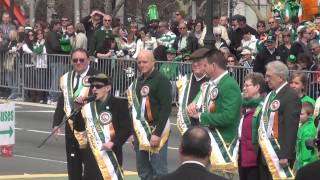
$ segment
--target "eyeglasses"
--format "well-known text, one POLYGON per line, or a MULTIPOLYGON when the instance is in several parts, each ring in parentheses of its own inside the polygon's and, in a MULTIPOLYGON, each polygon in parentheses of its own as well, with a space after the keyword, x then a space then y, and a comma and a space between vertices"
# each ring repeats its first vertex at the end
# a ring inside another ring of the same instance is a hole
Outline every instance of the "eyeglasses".
POLYGON ((214 36, 219 37, 222 35, 220 34, 214 34, 214 36))
POLYGON ((61 21, 68 21, 68 19, 61 19, 61 21))
POLYGON ((113 21, 109 19, 104 19, 104 21, 109 22, 113 21))
POLYGON ((84 63, 85 61, 85 59, 81 58, 75 58, 71 60, 73 61, 72 62, 76 64, 76 63, 80 62, 78 63, 84 63))
POLYGON ((91 87, 89 88, 94 89, 92 88, 100 89, 106 85, 100 84, 93 84, 89 86, 91 87))
POLYGON ((266 27, 263 25, 257 25, 257 27, 266 27))
POLYGON ((182 27, 178 29, 182 30, 185 30, 187 28, 185 27, 182 27))
POLYGON ((180 14, 178 13, 174 14, 177 16, 180 16, 180 14))
POLYGON ((228 62, 232 63, 236 61, 234 60, 227 60, 227 62, 228 62))
POLYGON ((268 24, 274 24, 275 22, 273 20, 272 22, 268 22, 268 24))

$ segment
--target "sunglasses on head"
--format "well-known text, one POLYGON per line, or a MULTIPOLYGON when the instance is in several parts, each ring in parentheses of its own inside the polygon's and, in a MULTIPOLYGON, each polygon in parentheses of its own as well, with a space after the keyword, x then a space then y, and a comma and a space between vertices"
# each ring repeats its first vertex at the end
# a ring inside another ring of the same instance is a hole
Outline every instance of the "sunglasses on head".
POLYGON ((106 85, 100 84, 93 84, 89 86, 91 87, 89 88, 91 88, 94 89, 92 88, 100 89, 106 85))
POLYGON ((84 63, 85 61, 85 59, 81 58, 76 58, 72 59, 73 64, 74 63, 79 63, 77 62, 81 63, 84 63))

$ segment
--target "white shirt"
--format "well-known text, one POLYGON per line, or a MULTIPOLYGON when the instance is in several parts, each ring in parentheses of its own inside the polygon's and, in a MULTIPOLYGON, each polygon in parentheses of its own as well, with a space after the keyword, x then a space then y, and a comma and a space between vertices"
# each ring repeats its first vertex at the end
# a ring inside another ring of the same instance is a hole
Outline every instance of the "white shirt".
MULTIPOLYGON (((86 70, 81 74, 80 75, 78 87, 80 86, 81 83, 82 85, 82 81, 83 79, 86 75, 90 67, 89 65, 86 70)), ((75 73, 75 78, 73 80, 73 88, 76 86, 78 73, 75 73)))
POLYGON ((205 165, 198 161, 186 161, 182 162, 182 165, 187 164, 197 164, 203 166, 201 167, 205 167, 205 165))
POLYGON ((219 85, 218 84, 223 77, 228 74, 228 71, 226 71, 219 76, 213 80, 211 80, 209 81, 215 85, 219 85))
POLYGON ((276 91, 275 89, 276 94, 287 84, 289 83, 286 82, 280 86, 276 91))

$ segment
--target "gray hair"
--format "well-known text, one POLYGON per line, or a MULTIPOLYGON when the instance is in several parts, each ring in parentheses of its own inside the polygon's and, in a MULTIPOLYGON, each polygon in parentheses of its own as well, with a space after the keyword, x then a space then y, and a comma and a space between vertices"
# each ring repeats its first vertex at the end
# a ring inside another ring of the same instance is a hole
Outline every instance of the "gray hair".
POLYGON ((281 77, 285 80, 288 80, 289 76, 289 72, 288 68, 283 62, 279 61, 271 61, 273 62, 269 62, 266 66, 266 69, 273 69, 275 72, 275 74, 281 77))
POLYGON ((314 39, 315 40, 311 40, 309 43, 310 46, 315 45, 313 46, 319 47, 320 46, 319 41, 314 39))

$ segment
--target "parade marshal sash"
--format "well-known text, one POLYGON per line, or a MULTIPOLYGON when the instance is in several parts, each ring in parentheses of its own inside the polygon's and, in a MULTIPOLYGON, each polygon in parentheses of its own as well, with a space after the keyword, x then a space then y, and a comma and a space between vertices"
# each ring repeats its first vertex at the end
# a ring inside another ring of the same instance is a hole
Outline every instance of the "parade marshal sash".
MULTIPOLYGON (((235 146, 228 145, 224 140, 219 131, 217 128, 210 128, 208 130, 211 141, 212 152, 210 156, 210 160, 212 167, 212 168, 215 172, 216 170, 225 172, 236 173, 237 171, 237 159, 234 159, 230 152, 233 152, 235 146)), ((218 88, 214 85, 209 84, 211 83, 203 83, 201 90, 197 96, 195 100, 202 98, 202 109, 201 107, 202 112, 207 112, 214 113, 215 109, 215 101, 218 96, 218 88)), ((198 102, 196 102, 196 103, 198 107, 199 101, 199 99, 198 102)))
POLYGON ((123 174, 121 168, 113 151, 112 150, 108 151, 103 149, 103 144, 110 141, 114 138, 115 132, 112 123, 112 116, 111 112, 107 111, 102 112, 98 113, 97 109, 96 102, 92 102, 87 104, 83 107, 81 111, 86 123, 86 127, 88 139, 91 149, 94 155, 104 180, 123 180, 123 174))
POLYGON ((136 90, 137 78, 130 86, 128 90, 128 103, 132 110, 133 127, 139 143, 139 149, 142 150, 148 151, 152 153, 158 153, 163 146, 167 141, 169 137, 170 131, 170 120, 168 119, 167 121, 164 129, 161 136, 160 145, 157 147, 151 147, 150 144, 150 139, 153 131, 155 127, 150 126, 150 123, 152 123, 152 115, 151 110, 148 93, 149 93, 149 87, 147 86, 142 87, 141 91, 142 95, 142 100, 141 105, 137 97, 136 90), (145 119, 145 114, 147 114, 149 122, 145 119))
MULTIPOLYGON (((64 110, 67 117, 71 116, 72 111, 75 107, 74 106, 74 101, 75 97, 81 96, 83 97, 87 97, 89 92, 89 87, 84 87, 81 82, 79 86, 79 87, 74 94, 73 92, 73 81, 74 71, 70 72, 68 72, 63 75, 60 79, 60 87, 63 93, 64 99, 64 110)), ((78 142, 81 149, 85 148, 87 144, 86 132, 84 130, 83 132, 79 132, 73 129, 73 120, 69 118, 68 123, 69 125, 71 130, 74 131, 74 135, 78 142)))
POLYGON ((280 102, 277 100, 273 100, 272 93, 271 91, 264 101, 262 110, 262 114, 260 119, 260 123, 258 131, 259 138, 258 139, 261 150, 273 179, 275 180, 290 179, 295 179, 292 170, 288 167, 282 168, 279 163, 279 158, 280 146, 277 140, 277 133, 273 132, 275 128, 274 124, 276 124, 278 120, 278 109, 280 106, 280 102))
POLYGON ((191 122, 189 117, 187 113, 187 109, 189 96, 190 89, 192 81, 191 79, 193 75, 193 74, 189 75, 186 75, 178 79, 176 83, 178 91, 179 97, 179 105, 177 117, 177 126, 182 135, 186 130, 191 126, 191 122))

